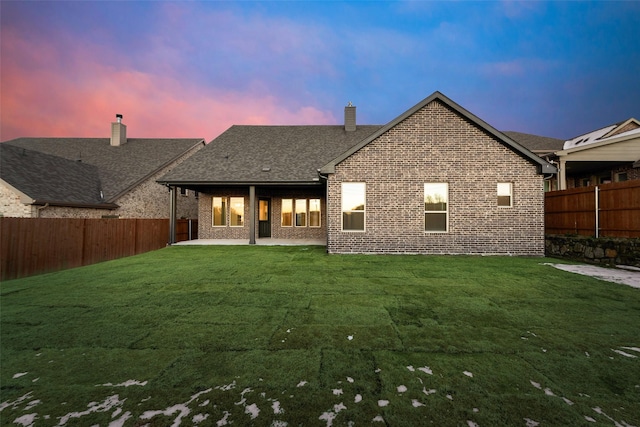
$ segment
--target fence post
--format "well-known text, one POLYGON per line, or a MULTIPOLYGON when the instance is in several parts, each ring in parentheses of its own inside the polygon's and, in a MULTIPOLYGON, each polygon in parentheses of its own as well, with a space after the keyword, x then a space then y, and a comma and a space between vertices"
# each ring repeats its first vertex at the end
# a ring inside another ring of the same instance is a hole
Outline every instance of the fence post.
POLYGON ((599 187, 595 185, 595 238, 599 238, 599 187))

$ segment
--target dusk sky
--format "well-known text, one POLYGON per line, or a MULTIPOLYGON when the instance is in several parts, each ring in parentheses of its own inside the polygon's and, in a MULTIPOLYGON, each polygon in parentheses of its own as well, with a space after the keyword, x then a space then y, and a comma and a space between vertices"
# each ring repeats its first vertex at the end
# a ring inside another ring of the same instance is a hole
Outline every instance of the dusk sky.
POLYGON ((129 137, 198 137, 209 141, 233 124, 343 124, 343 107, 350 101, 356 106, 359 124, 385 124, 437 90, 497 128, 565 139, 632 117, 640 119, 640 1, 612 2, 334 2, 125 2, 1 1, 0 5, 1 27, 1 141, 23 136, 108 137, 116 113, 123 114, 129 137))

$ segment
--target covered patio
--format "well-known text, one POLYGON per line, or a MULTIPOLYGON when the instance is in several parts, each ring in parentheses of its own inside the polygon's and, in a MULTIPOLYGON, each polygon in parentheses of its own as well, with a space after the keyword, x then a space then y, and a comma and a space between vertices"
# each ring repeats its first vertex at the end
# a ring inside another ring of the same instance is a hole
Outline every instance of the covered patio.
MULTIPOLYGON (((255 245, 272 246, 326 246, 326 240, 322 239, 286 239, 264 238, 259 238, 255 240, 255 245)), ((251 243, 246 239, 196 239, 194 240, 190 240, 174 243, 173 246, 203 245, 250 245, 251 243)))

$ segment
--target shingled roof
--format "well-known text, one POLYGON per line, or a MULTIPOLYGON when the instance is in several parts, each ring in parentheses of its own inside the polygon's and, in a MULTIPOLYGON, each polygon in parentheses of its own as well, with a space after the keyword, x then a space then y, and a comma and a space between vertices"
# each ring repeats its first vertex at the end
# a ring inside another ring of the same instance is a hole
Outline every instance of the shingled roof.
POLYGON ((378 125, 359 125, 355 131, 346 131, 342 125, 294 126, 256 126, 234 125, 215 139, 195 155, 188 159, 158 181, 162 183, 179 185, 218 184, 249 184, 253 183, 290 184, 311 184, 318 181, 318 169, 331 160, 380 128, 378 125))
POLYGON ((433 94, 385 125, 358 125, 354 131, 346 131, 343 125, 291 126, 233 126, 211 142, 206 147, 157 181, 164 184, 187 186, 213 185, 282 184, 310 184, 319 182, 319 173, 333 173, 334 166, 433 100, 441 102, 495 137, 498 141, 538 166, 543 173, 556 173, 556 168, 529 150, 525 145, 498 131, 439 92, 433 94))
POLYGON ((564 141, 559 139, 535 135, 512 131, 504 131, 503 133, 532 152, 538 154, 546 154, 561 150, 563 149, 564 141))
POLYGON ((0 171, 0 177, 7 182, 14 180, 12 186, 35 199, 60 202, 92 204, 113 203, 120 197, 156 173, 176 160, 198 144, 204 144, 203 139, 143 139, 129 138, 126 143, 120 146, 111 146, 109 138, 18 138, 0 144, 3 148, 3 167, 0 171), (14 161, 22 165, 4 168, 4 158, 5 150, 14 161), (49 177, 46 185, 36 174, 49 177), (103 198, 99 196, 101 190, 103 198), (30 166, 31 161, 36 162, 30 166))
POLYGON ((100 195, 101 187, 98 170, 95 166, 50 155, 8 144, 0 144, 0 175, 5 182, 37 202, 37 204, 90 205, 103 205, 107 207, 115 207, 106 205, 100 195))

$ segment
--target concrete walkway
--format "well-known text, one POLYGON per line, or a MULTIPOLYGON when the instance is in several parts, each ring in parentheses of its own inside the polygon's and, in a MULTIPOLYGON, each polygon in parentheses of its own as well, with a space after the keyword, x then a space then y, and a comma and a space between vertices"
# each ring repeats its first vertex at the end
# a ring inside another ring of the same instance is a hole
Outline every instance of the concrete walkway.
POLYGON ((601 280, 628 285, 636 288, 640 288, 640 269, 633 267, 622 266, 621 268, 607 268, 586 264, 577 265, 544 263, 545 264, 562 270, 584 275, 587 275, 601 280))
MULTIPOLYGON (((294 246, 313 245, 326 246, 326 240, 312 239, 283 239, 261 238, 256 238, 256 245, 271 246, 294 246)), ((178 242, 178 243, 173 244, 177 246, 192 245, 249 245, 249 239, 197 239, 195 240, 178 242)))

